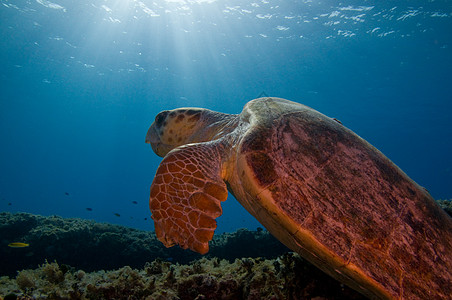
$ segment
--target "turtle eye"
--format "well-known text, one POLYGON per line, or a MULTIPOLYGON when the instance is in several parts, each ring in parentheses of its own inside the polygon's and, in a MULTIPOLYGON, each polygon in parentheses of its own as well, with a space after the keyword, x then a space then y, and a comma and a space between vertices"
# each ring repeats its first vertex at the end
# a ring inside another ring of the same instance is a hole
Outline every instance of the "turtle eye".
POLYGON ((157 115, 155 118, 155 123, 157 127, 161 127, 169 112, 167 111, 163 111, 158 114, 157 115))

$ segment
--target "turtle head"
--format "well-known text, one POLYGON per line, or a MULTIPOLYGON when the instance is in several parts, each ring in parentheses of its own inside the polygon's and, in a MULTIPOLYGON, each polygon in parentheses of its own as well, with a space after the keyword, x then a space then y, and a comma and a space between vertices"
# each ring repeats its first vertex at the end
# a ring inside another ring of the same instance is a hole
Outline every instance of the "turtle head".
POLYGON ((145 142, 150 144, 154 152, 161 157, 165 156, 169 151, 182 145, 209 141, 217 138, 224 133, 225 127, 227 131, 231 127, 229 122, 234 115, 225 114, 201 108, 180 108, 172 110, 160 112, 155 118, 155 120, 148 130, 146 137, 145 142))

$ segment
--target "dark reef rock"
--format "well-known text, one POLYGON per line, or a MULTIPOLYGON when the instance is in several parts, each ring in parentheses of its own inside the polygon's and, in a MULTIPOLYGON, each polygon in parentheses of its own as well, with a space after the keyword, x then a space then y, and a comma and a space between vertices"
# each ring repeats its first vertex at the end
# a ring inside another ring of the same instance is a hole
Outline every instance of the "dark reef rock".
MULTIPOLYGON (((108 270, 117 269, 126 265, 135 268, 141 267, 147 262, 157 259, 185 264, 202 257, 198 254, 178 247, 166 248, 157 239, 154 232, 149 232, 121 226, 74 218, 65 219, 57 216, 46 217, 24 213, 13 213, 2 212, 0 216, 0 258, 0 275, 15 276, 18 270, 35 268, 46 260, 53 261, 87 271, 108 270), (30 247, 20 248, 11 248, 6 245, 12 242, 21 242, 28 243, 30 247)), ((216 235, 211 243, 210 250, 207 257, 215 257, 232 261, 239 257, 258 257, 273 258, 290 251, 265 230, 253 231, 242 229, 234 233, 228 233, 216 235)))

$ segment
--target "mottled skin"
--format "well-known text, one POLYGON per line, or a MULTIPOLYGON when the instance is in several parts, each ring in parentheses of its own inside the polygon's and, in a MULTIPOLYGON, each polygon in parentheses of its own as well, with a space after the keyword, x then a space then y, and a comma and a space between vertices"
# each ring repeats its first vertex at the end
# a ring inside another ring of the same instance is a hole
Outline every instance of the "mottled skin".
POLYGON ((279 240, 324 271, 370 298, 387 299, 452 299, 452 220, 435 202, 425 189, 419 186, 379 151, 337 121, 303 105, 278 98, 261 98, 249 102, 240 115, 228 115, 201 109, 181 109, 160 113, 149 130, 146 139, 158 155, 165 157, 158 169, 151 189, 150 206, 158 238, 168 247, 178 244, 203 254, 208 251, 208 242, 212 239, 216 224, 215 218, 221 215, 221 202, 227 199, 227 188, 245 208, 279 240))

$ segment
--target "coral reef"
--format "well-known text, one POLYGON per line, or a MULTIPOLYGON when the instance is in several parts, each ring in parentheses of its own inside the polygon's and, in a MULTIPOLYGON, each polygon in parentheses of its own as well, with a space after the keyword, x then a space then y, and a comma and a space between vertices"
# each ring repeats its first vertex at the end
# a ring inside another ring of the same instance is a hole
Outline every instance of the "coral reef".
MULTIPOLYGON (((0 258, 0 275, 14 276, 18 270, 35 268, 45 260, 56 261, 85 271, 108 270, 116 269, 126 265, 136 268, 142 267, 146 262, 158 259, 181 263, 186 263, 202 257, 198 254, 178 247, 166 248, 157 239, 154 232, 148 232, 121 226, 74 218, 66 219, 56 216, 45 217, 26 213, 13 213, 2 212, 0 216, 0 258), (26 242, 31 246, 23 248, 11 248, 7 246, 10 242, 26 242)), ((231 261, 238 257, 258 257, 273 258, 290 251, 265 230, 251 231, 242 229, 234 233, 227 233, 214 236, 214 240, 210 244, 210 249, 208 257, 217 257, 227 259, 231 261)))
POLYGON ((437 202, 441 208, 443 208, 452 218, 452 199, 448 199, 450 200, 437 200, 437 202))
POLYGON ((26 270, 19 272, 16 278, 0 277, 0 294, 18 299, 152 299, 312 299, 365 299, 356 292, 340 284, 309 264, 297 255, 292 253, 287 253, 277 258, 270 260, 259 258, 247 258, 237 259, 231 263, 226 260, 202 258, 190 264, 182 265, 156 259, 139 270, 126 266, 114 271, 100 271, 89 273, 79 270, 63 268, 55 262, 45 264, 34 270, 26 270))
MULTIPOLYGON (((210 244, 210 253, 203 257, 196 253, 176 247, 166 248, 157 240, 154 232, 147 232, 121 226, 80 219, 66 219, 56 216, 46 217, 24 213, 11 214, 3 211, 0 215, 0 257, 0 277, 0 293, 0 300, 15 299, 290 299, 363 299, 361 295, 331 278, 297 255, 291 252, 265 230, 259 228, 255 231, 241 229, 236 232, 216 235, 210 244), (10 242, 26 242, 30 247, 16 248, 7 247, 10 242)), ((438 200, 438 204, 452 216, 452 200, 438 200)))

